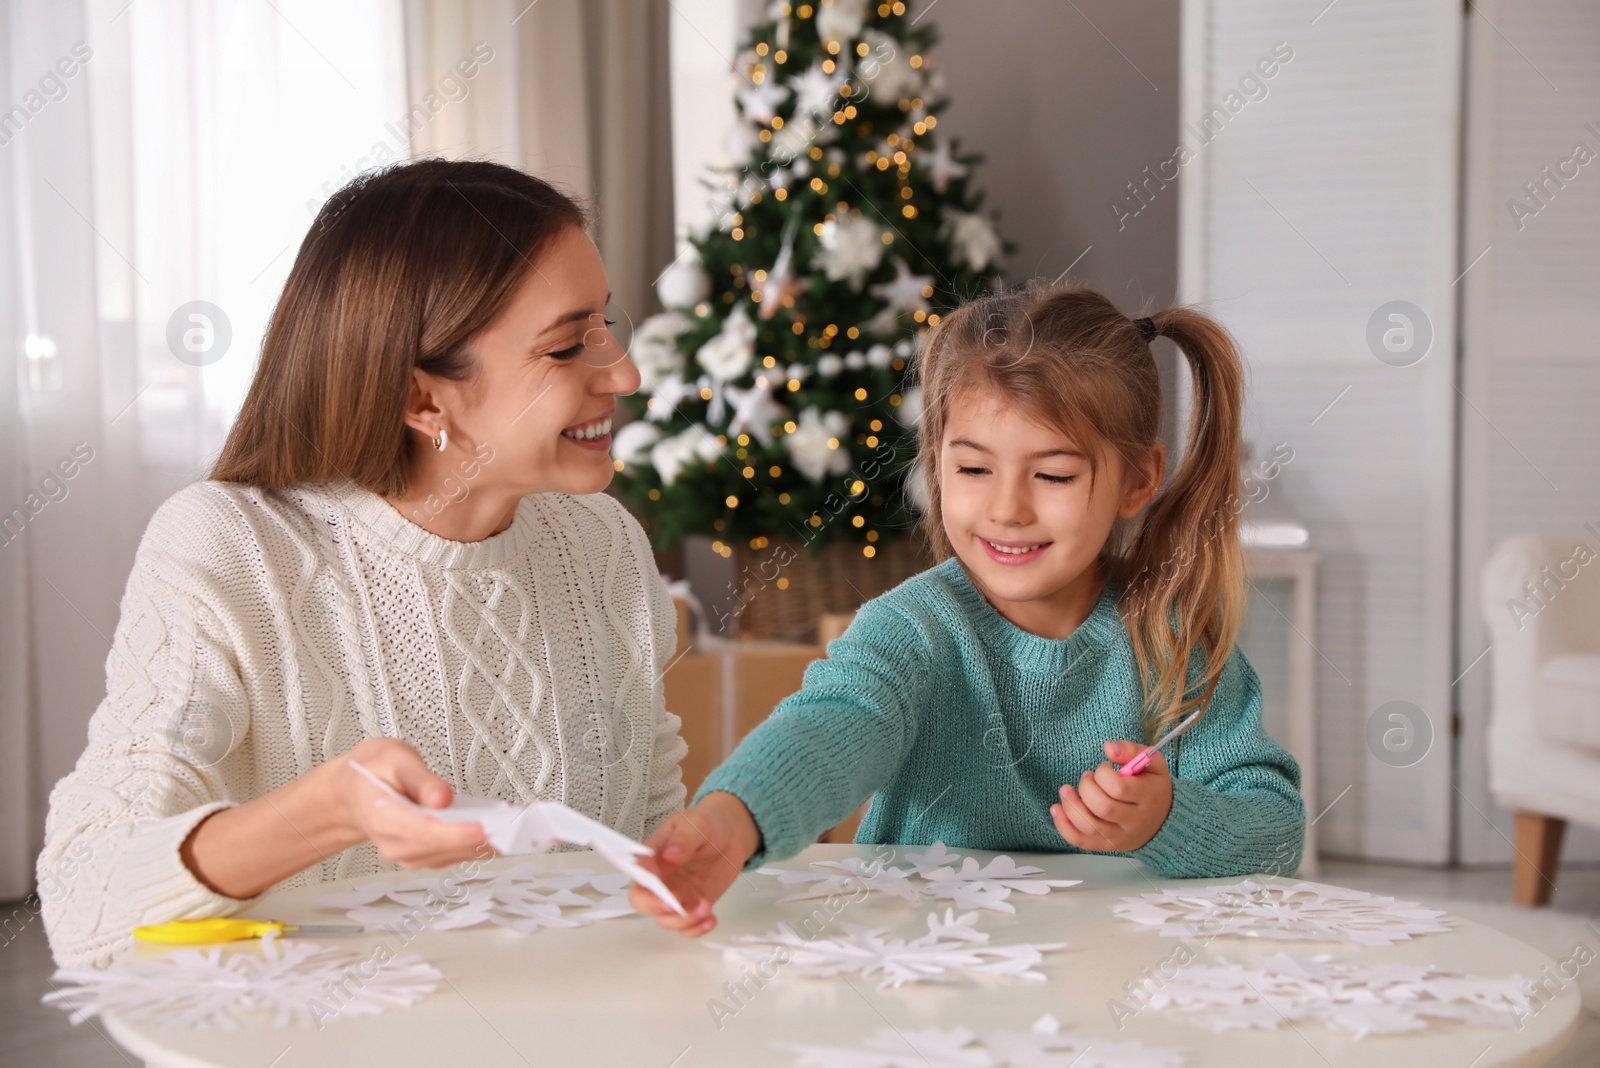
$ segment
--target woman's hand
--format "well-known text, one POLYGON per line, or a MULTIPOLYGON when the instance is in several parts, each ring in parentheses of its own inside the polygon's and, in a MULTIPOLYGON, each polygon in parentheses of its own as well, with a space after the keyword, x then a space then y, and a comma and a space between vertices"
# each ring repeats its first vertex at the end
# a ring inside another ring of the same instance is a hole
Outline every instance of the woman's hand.
POLYGON ((448 807, 452 798, 451 786, 430 771, 414 747, 392 738, 369 739, 279 789, 248 802, 212 813, 200 822, 180 847, 180 858, 197 880, 218 894, 237 899, 251 898, 281 881, 370 838, 384 857, 407 868, 445 867, 466 859, 492 856, 480 825, 445 822, 398 804, 348 764, 352 758, 409 799, 428 808, 448 807))
POLYGON ((1154 755, 1140 774, 1123 777, 1112 764, 1126 764, 1146 748, 1131 741, 1107 741, 1104 748, 1109 761, 1082 775, 1076 790, 1069 784, 1060 787, 1060 802, 1049 809, 1057 830, 1069 844, 1087 851, 1132 851, 1146 844, 1156 835, 1171 809, 1173 789, 1169 768, 1161 752, 1154 755))
POLYGON ((441 809, 450 806, 454 793, 446 781, 431 771, 413 746, 395 739, 377 738, 361 741, 353 750, 325 765, 336 801, 353 836, 360 840, 370 840, 384 858, 407 869, 443 868, 468 859, 493 855, 480 824, 447 822, 399 805, 375 784, 348 765, 353 760, 407 798, 426 808, 441 809))
POLYGON ((656 855, 640 859, 642 864, 662 877, 689 914, 681 917, 652 893, 635 883, 630 892, 630 901, 639 912, 655 916, 659 925, 689 937, 701 937, 717 925, 711 908, 738 876, 746 863, 761 847, 760 831, 745 805, 734 794, 711 792, 696 805, 669 818, 646 843, 656 855))

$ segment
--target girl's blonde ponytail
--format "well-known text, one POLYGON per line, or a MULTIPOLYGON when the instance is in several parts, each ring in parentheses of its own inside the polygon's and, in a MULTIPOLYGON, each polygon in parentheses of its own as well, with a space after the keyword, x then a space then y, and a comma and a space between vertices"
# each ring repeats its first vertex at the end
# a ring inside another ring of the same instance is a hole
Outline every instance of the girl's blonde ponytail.
POLYGON ((1245 603, 1243 555, 1238 535, 1239 493, 1239 451, 1244 377, 1233 340, 1219 324, 1201 313, 1180 306, 1151 316, 1158 333, 1174 341, 1187 360, 1191 371, 1193 403, 1182 463, 1146 508, 1120 556, 1126 583, 1123 605, 1135 656, 1147 673, 1146 722, 1152 736, 1162 732, 1208 698, 1235 644, 1245 603), (1190 678, 1197 647, 1203 651, 1204 663, 1198 678, 1190 678))

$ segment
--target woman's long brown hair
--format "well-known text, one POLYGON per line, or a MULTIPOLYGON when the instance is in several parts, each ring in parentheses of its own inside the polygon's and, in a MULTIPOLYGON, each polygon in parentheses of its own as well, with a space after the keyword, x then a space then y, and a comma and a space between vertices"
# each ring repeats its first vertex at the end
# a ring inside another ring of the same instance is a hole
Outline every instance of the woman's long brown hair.
POLYGON ((302 244, 268 325, 256 374, 209 478, 275 489, 347 478, 368 490, 391 497, 404 491, 412 443, 402 416, 416 368, 456 380, 470 378, 474 365, 469 343, 500 313, 549 243, 568 227, 585 227, 587 211, 564 192, 526 173, 493 162, 428 159, 362 175, 334 194, 323 206, 302 244))
MULTIPOLYGON (((1100 557, 1107 579, 1120 583, 1120 604, 1145 688, 1144 727, 1152 739, 1207 700, 1235 644, 1245 603, 1243 556, 1238 534, 1240 445, 1243 375, 1233 340, 1219 324, 1196 310, 1177 306, 1151 316, 1157 332, 1175 342, 1190 364, 1194 398, 1183 461, 1137 518, 1116 523, 1100 557)), ((954 554, 943 525, 939 482, 940 450, 951 407, 973 388, 998 390, 1045 425, 1057 427, 1088 453, 1095 473, 1114 452, 1133 478, 1159 439, 1161 387, 1154 355, 1138 325, 1098 292, 1033 286, 972 300, 941 319, 914 365, 923 394, 918 453, 931 507, 923 515, 924 530, 939 561, 954 554)))

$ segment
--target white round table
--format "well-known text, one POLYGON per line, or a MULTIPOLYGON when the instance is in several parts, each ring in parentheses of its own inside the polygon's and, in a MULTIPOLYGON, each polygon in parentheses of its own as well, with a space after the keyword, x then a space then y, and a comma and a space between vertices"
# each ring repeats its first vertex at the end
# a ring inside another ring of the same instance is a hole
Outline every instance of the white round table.
MULTIPOLYGON (((1217 1034, 1155 1009, 1144 1009, 1118 1029, 1109 1002, 1172 952, 1174 941, 1114 917, 1109 908, 1123 897, 1171 885, 1197 886, 1238 880, 1169 881, 1124 858, 1018 853, 1016 860, 1045 868, 1050 878, 1083 878, 1083 885, 1037 897, 1013 893, 1014 915, 984 911, 979 925, 995 942, 1068 942, 1067 949, 1045 956, 1046 981, 961 979, 879 991, 873 979, 807 979, 782 970, 732 1015, 712 1011, 745 968, 708 945, 799 920, 822 901, 778 904, 790 890, 762 874, 741 878, 719 905, 719 927, 704 941, 685 940, 638 916, 526 934, 496 927, 420 932, 400 952, 422 956, 445 973, 437 991, 415 1006, 366 1017, 341 1016, 323 1026, 274 1027, 253 1021, 235 1032, 178 1029, 110 1016, 104 1022, 111 1036, 154 1068, 520 1068, 565 1065, 659 1068, 794 1063, 770 1045, 775 1040, 852 1046, 881 1028, 971 1027, 1025 1030, 1048 1012, 1071 1034, 1186 1049, 1190 1066, 1302 1065, 1479 1068, 1543 1063, 1574 1031, 1581 1003, 1571 983, 1518 1030, 1468 1028, 1446 1022, 1414 1034, 1352 1039, 1316 1023, 1217 1034)), ((1201 947, 1195 964, 1284 952, 1300 955, 1331 953, 1336 960, 1425 962, 1491 977, 1536 976, 1554 961, 1506 934, 1456 918, 1454 930, 1383 948, 1218 937, 1201 947)), ((848 904, 836 919, 913 937, 926 931, 927 908, 870 894, 848 904)), ((249 915, 291 922, 339 922, 342 914, 313 905, 314 899, 346 886, 326 884, 270 894, 249 915)), ((817 845, 783 867, 873 852, 872 847, 817 845)), ((393 935, 371 929, 363 934, 317 939, 363 952, 393 935)), ((537 858, 551 867, 606 867, 597 857, 580 851, 537 858)), ((516 856, 492 865, 525 864, 532 858, 516 856)), ((162 947, 139 945, 135 953, 158 954, 162 947)))

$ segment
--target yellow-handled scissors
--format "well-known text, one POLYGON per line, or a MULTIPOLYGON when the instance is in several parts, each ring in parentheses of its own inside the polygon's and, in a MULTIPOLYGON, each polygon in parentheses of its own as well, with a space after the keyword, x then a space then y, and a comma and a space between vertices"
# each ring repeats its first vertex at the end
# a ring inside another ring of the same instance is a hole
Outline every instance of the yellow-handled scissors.
POLYGON ((135 927, 133 937, 141 941, 172 944, 202 944, 227 942, 259 938, 274 931, 283 936, 360 933, 364 928, 353 925, 290 925, 282 922, 223 917, 174 921, 161 924, 135 927))

